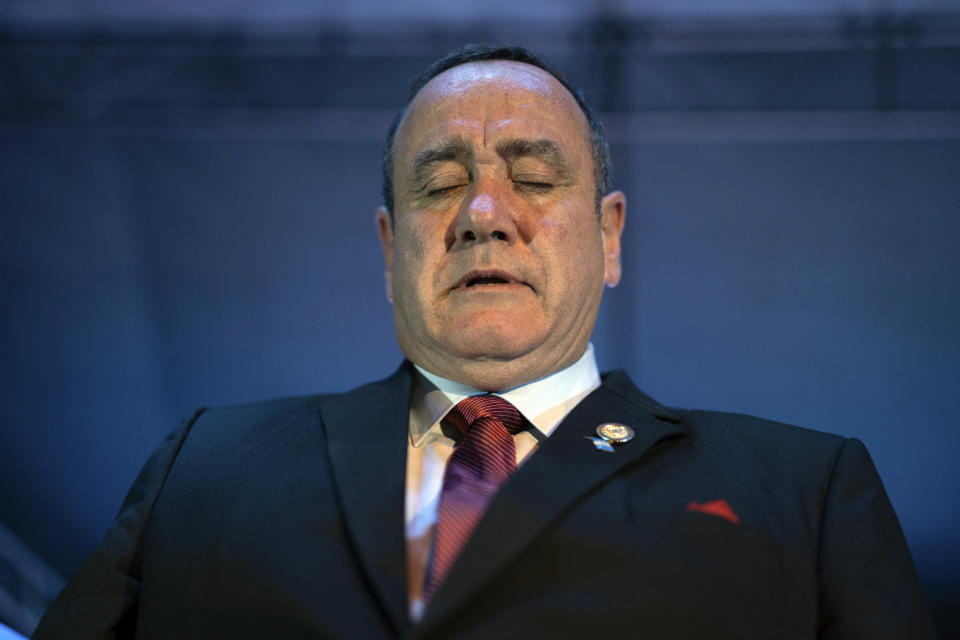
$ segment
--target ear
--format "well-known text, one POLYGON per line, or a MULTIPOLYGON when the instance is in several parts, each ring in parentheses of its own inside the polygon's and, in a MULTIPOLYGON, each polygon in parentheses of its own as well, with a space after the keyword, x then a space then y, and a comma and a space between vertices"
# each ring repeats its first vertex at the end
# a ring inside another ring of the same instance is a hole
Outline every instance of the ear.
POLYGON ((626 208, 626 197, 621 191, 613 191, 602 198, 600 206, 601 212, 601 228, 604 257, 604 282, 609 288, 617 285, 621 277, 621 237, 625 222, 626 208))
POLYGON ((385 270, 386 298, 392 303, 393 302, 392 287, 392 266, 393 244, 394 239, 392 219, 389 213, 383 206, 379 206, 376 212, 376 220, 378 233, 384 254, 385 270))

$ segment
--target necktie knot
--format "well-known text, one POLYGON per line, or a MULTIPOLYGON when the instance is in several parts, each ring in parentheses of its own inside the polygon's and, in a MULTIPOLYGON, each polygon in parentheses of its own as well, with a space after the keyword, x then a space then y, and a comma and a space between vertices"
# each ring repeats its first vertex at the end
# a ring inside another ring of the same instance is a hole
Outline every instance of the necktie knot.
POLYGON ((446 415, 448 420, 463 436, 478 419, 489 417, 497 420, 512 434, 516 434, 524 428, 524 418, 514 405, 498 396, 488 394, 468 397, 462 400, 446 415))

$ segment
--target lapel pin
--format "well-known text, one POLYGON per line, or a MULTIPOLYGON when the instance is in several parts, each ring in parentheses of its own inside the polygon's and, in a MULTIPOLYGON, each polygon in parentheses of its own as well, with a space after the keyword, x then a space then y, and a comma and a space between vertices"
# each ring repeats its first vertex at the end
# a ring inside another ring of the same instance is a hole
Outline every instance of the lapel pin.
POLYGON ((601 439, 611 444, 623 444, 628 442, 634 438, 635 434, 634 430, 628 426, 620 423, 610 422, 599 425, 596 429, 596 433, 601 439))
POLYGON ((598 437, 583 436, 588 440, 594 445, 597 450, 613 453, 614 449, 610 443, 603 439, 598 437))

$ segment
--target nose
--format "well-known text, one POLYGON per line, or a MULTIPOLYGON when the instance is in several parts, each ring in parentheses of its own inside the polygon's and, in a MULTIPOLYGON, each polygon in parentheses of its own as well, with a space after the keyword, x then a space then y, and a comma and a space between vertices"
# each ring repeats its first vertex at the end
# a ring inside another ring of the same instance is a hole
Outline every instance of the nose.
POLYGON ((517 234, 517 229, 513 214, 502 198, 498 196, 494 189, 487 189, 476 192, 466 204, 458 217, 455 233, 457 242, 465 244, 480 243, 494 240, 510 243, 515 241, 517 234))

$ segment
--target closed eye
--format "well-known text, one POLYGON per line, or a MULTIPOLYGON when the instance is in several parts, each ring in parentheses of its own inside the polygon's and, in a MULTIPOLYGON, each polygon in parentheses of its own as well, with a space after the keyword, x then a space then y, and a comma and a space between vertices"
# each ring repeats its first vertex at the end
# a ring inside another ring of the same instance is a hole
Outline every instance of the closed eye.
POLYGON ((552 183, 526 180, 516 180, 515 183, 520 189, 539 191, 545 191, 553 188, 554 186, 552 183))
POLYGON ((445 195, 451 192, 464 186, 464 185, 459 184, 440 187, 428 190, 426 195, 429 197, 437 197, 445 195))

